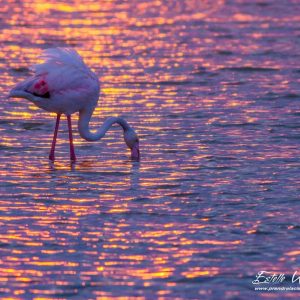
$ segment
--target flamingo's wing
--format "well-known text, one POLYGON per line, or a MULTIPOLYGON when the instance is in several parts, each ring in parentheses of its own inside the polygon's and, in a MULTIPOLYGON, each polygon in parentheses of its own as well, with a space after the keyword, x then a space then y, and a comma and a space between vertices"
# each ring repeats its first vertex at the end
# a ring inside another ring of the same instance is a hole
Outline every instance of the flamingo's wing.
POLYGON ((20 96, 22 99, 22 95, 26 95, 27 94, 44 98, 49 98, 50 96, 48 86, 43 77, 39 76, 32 76, 30 77, 14 86, 14 87, 10 92, 10 97, 16 97, 20 96))
POLYGON ((71 114, 84 108, 89 107, 95 107, 97 103, 99 94, 99 81, 97 77, 84 63, 82 59, 75 50, 67 48, 57 48, 53 49, 48 49, 43 52, 41 56, 43 60, 40 64, 34 65, 32 68, 34 75, 26 80, 16 85, 11 91, 9 97, 25 98, 33 102, 38 106, 48 111, 65 113, 66 114, 71 114))
POLYGON ((82 90, 87 91, 98 85, 98 79, 94 73, 86 66, 81 57, 74 49, 68 48, 56 48, 44 50, 40 58, 42 58, 43 62, 32 67, 32 68, 35 73, 35 80, 29 91, 38 94, 43 95, 48 92, 51 94, 54 93, 64 94, 82 90))

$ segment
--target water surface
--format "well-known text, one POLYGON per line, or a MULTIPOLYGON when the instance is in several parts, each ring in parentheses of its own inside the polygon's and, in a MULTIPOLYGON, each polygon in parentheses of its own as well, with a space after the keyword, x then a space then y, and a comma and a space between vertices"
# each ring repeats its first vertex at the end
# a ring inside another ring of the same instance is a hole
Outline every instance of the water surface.
POLYGON ((299 192, 299 161, 300 31, 300 1, 196 1, 191 0, 153 1, 58 1, 1 1, 0 5, 1 28, 0 75, 1 106, 0 135, 0 298, 5 299, 99 299, 119 297, 131 297, 151 299, 202 299, 299 298, 299 292, 257 292, 251 282, 260 270, 292 275, 299 267, 299 192), (81 139, 75 128, 75 143, 78 162, 71 166, 69 160, 66 122, 64 118, 60 130, 55 164, 47 161, 56 116, 45 112, 22 99, 7 99, 6 95, 12 86, 29 75, 29 69, 42 49, 59 46, 74 46, 101 79, 101 97, 92 122, 95 128, 106 116, 124 116, 140 134, 142 158, 140 162, 131 162, 119 128, 114 128, 99 142, 87 142, 81 139))

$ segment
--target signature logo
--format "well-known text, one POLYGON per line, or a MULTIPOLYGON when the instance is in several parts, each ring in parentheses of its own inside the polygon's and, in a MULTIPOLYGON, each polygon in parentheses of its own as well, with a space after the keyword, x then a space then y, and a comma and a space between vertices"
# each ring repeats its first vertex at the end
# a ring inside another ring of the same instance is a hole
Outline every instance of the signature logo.
MULTIPOLYGON (((264 284, 278 284, 283 283, 283 282, 288 280, 286 275, 282 273, 280 274, 278 274, 266 271, 261 271, 257 273, 256 278, 256 279, 252 281, 252 284, 257 284, 255 285, 264 284)), ((290 281, 291 283, 295 283, 300 285, 300 273, 299 276, 297 271, 295 271, 291 277, 290 281)))

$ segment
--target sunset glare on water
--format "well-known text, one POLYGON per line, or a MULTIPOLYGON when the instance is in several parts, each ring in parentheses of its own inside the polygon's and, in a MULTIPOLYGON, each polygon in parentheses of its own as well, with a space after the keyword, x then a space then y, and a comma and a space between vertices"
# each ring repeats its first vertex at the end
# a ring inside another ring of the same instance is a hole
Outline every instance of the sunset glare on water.
POLYGON ((300 0, 72 0, 66 1, 0 0, 0 92, 0 299, 235 299, 300 299, 300 294, 300 131, 300 0), (57 114, 44 111, 25 99, 7 97, 13 86, 31 75, 30 66, 40 62, 39 56, 45 48, 73 47, 97 75, 101 84, 100 98, 92 119, 92 128, 97 129, 106 117, 119 116, 126 119, 139 134, 141 161, 133 161, 123 140, 121 127, 114 126, 101 141, 89 142, 80 137, 77 128, 78 113, 73 115, 73 130, 77 161, 70 164, 68 134, 66 116, 62 116, 56 149, 56 162, 50 163, 48 158, 57 114))

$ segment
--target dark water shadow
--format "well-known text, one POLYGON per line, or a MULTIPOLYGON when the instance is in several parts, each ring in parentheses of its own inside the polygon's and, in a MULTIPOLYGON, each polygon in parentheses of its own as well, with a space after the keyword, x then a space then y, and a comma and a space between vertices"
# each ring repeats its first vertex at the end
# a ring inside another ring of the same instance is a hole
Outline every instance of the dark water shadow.
POLYGON ((97 166, 95 165, 95 161, 89 160, 74 162, 62 163, 58 162, 48 161, 48 167, 46 172, 51 174, 53 177, 62 176, 78 177, 78 179, 87 180, 90 176, 97 177, 101 177, 104 181, 110 182, 113 177, 116 178, 129 177, 130 185, 129 190, 137 192, 140 188, 139 181, 140 183, 140 161, 135 161, 130 159, 123 162, 120 166, 128 165, 130 166, 129 171, 119 170, 114 169, 110 170, 107 170, 107 167, 97 166), (104 180, 106 178, 108 180, 104 180))

